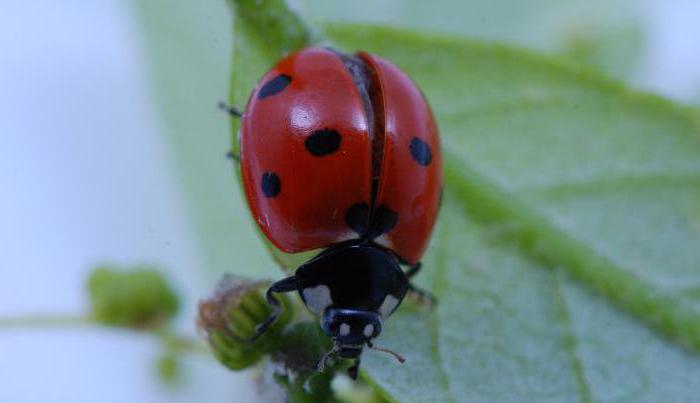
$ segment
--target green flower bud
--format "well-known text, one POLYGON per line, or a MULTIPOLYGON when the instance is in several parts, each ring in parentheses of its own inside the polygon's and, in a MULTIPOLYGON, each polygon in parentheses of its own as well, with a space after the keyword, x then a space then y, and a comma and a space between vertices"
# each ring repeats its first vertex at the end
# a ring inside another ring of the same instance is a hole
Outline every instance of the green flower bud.
POLYGON ((93 319, 100 323, 111 325, 138 328, 153 328, 159 326, 168 321, 177 313, 179 304, 177 296, 164 277, 154 269, 146 268, 141 268, 125 271, 119 271, 106 267, 102 267, 93 270, 88 281, 88 288, 93 319))
POLYGON ((280 341, 280 336, 283 330, 294 316, 294 307, 285 295, 277 295, 281 308, 281 313, 272 326, 254 342, 249 341, 255 334, 257 325, 265 321, 273 311, 264 298, 264 294, 270 283, 259 281, 255 282, 231 275, 226 275, 220 282, 213 297, 207 300, 201 301, 199 307, 199 327, 206 332, 209 343, 216 358, 224 365, 233 370, 243 369, 253 365, 259 361, 263 355, 275 350, 280 341))
POLYGON ((305 378, 316 373, 317 369, 316 365, 323 355, 333 347, 331 339, 325 335, 317 322, 306 321, 297 323, 287 329, 284 333, 276 351, 272 355, 272 360, 282 365, 286 368, 286 372, 291 372, 295 373, 295 378, 305 378))
POLYGON ((156 363, 158 375, 164 382, 169 383, 173 383, 177 381, 179 377, 180 373, 180 365, 178 353, 174 351, 166 351, 161 354, 156 363))
POLYGON ((287 401, 296 403, 317 402, 338 402, 334 397, 334 393, 331 386, 332 381, 338 368, 347 364, 338 359, 322 372, 318 372, 317 363, 328 350, 332 348, 332 342, 323 332, 317 322, 298 322, 289 327, 282 336, 282 340, 277 351, 272 354, 271 359, 284 370, 276 372, 275 379, 287 392, 287 401))

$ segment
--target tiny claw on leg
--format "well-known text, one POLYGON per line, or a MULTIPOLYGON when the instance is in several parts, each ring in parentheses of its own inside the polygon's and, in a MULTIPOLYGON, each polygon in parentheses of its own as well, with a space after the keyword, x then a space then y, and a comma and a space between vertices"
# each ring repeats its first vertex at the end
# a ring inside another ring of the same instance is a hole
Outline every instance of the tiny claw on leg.
POLYGON ((274 293, 283 293, 297 290, 297 282, 295 276, 290 276, 274 283, 268 288, 265 294, 266 300, 272 308, 272 312, 265 321, 256 327, 254 335, 248 339, 248 343, 254 343, 274 322, 281 313, 281 306, 279 300, 275 297, 274 293))
POLYGON ((225 111, 230 115, 234 117, 241 118, 242 116, 242 112, 236 108, 227 104, 226 102, 222 101, 221 100, 218 104, 219 108, 225 111))
POLYGON ((437 305, 437 301, 436 297, 429 292, 422 289, 418 288, 411 284, 409 284, 409 288, 407 294, 408 297, 422 305, 426 306, 431 308, 437 305))
POLYGON ((268 328, 270 323, 276 319, 276 317, 271 321, 267 321, 263 323, 256 326, 255 330, 255 334, 248 339, 247 341, 249 344, 253 344, 258 338, 264 334, 267 329, 268 328))

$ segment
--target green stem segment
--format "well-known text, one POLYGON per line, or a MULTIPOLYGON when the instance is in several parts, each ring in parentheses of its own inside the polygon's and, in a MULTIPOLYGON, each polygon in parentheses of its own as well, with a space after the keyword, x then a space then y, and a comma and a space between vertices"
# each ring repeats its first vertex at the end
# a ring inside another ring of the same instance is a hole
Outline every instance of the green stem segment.
POLYGON ((208 347, 202 342, 175 333, 169 328, 144 329, 140 332, 139 329, 119 327, 104 324, 87 315, 38 314, 29 314, 20 316, 0 318, 0 331, 25 330, 56 328, 65 329, 91 327, 103 327, 112 329, 117 328, 135 331, 148 334, 156 337, 172 351, 183 352, 209 352, 208 347))
POLYGON ((256 40, 262 42, 258 49, 265 49, 272 55, 274 60, 287 53, 322 41, 321 36, 304 23, 298 14, 292 10, 284 0, 229 0, 236 18, 236 24, 240 24, 241 28, 246 31, 245 40, 256 40))
POLYGON ((33 314, 21 316, 0 318, 0 330, 26 329, 41 328, 53 328, 74 327, 90 325, 95 323, 92 319, 86 316, 78 315, 41 314, 33 314))

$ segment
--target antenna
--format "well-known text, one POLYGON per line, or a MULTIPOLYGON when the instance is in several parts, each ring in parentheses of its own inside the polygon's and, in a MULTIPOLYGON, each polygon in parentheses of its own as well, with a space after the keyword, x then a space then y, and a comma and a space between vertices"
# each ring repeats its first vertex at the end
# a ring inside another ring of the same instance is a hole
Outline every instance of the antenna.
POLYGON ((336 355, 339 350, 339 346, 336 344, 333 348, 325 353, 319 361, 316 366, 318 372, 323 372, 325 369, 326 364, 329 359, 335 355, 336 355))
POLYGON ((371 342, 367 342, 368 347, 371 349, 382 352, 387 353, 391 355, 398 361, 402 364, 405 362, 405 358, 400 354, 388 349, 382 348, 376 346, 371 342))

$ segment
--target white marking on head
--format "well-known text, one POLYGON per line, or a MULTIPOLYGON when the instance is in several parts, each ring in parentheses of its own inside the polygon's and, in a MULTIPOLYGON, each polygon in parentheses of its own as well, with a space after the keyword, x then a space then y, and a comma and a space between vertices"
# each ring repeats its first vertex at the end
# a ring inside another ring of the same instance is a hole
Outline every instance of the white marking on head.
POLYGON ((327 286, 323 285, 319 285, 315 287, 311 287, 303 289, 303 294, 306 305, 311 311, 318 314, 322 313, 325 309, 332 304, 330 290, 327 286))
POLYGON ((342 336, 346 336, 350 333, 350 329, 351 329, 349 325, 345 323, 342 323, 339 328, 339 335, 342 336))
POLYGON ((374 327, 373 324, 368 324, 364 327, 363 332, 364 336, 368 338, 371 337, 374 331, 374 327))
POLYGON ((387 295, 384 300, 379 309, 379 312, 382 318, 387 318, 391 314, 398 304, 398 299, 391 295, 387 295))

